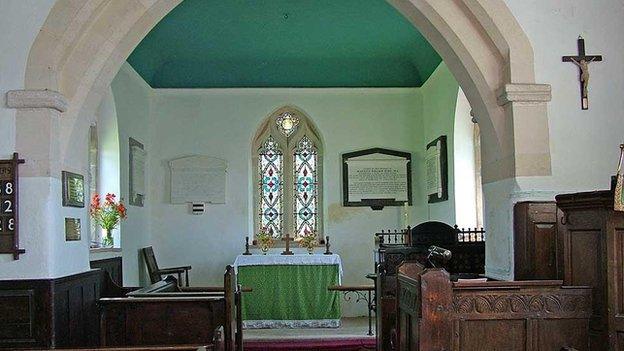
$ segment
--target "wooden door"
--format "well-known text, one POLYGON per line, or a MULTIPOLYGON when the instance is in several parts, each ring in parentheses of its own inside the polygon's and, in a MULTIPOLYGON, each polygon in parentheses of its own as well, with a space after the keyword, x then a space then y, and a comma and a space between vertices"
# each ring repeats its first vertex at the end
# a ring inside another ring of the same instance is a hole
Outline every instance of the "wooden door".
POLYGON ((607 335, 607 279, 605 217, 605 210, 597 208, 589 209, 564 209, 559 219, 558 232, 562 237, 563 245, 564 285, 589 286, 593 288, 592 293, 593 313, 590 325, 590 342, 592 351, 608 350, 607 335))
POLYGON ((557 229, 557 211, 555 202, 523 202, 515 205, 514 210, 514 218, 515 276, 516 280, 538 280, 561 279, 559 264, 560 249, 557 244, 558 240, 557 229))

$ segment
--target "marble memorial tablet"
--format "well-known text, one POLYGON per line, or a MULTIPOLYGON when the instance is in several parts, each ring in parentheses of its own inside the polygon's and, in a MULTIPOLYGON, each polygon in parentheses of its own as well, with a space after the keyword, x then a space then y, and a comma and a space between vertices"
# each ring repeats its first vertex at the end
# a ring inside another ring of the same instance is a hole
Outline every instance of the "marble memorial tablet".
POLYGON ((225 204, 226 184, 227 161, 217 158, 205 156, 191 156, 177 159, 170 161, 171 179, 171 203, 176 204, 203 202, 213 204, 225 204))

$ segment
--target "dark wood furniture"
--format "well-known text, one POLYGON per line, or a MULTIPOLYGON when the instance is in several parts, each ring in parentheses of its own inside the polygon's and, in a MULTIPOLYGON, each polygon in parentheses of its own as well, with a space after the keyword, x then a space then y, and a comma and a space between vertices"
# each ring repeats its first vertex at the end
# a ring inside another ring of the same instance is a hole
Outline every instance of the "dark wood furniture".
POLYGON ((624 350, 624 212, 613 211, 614 195, 613 191, 597 191, 592 192, 558 195, 556 199, 560 212, 558 223, 558 230, 561 236, 563 252, 564 283, 575 285, 589 285, 593 287, 593 313, 590 332, 592 350, 624 350))
POLYGON ((562 281, 526 281, 504 282, 498 281, 476 282, 452 282, 448 273, 440 268, 426 269, 417 262, 405 262, 399 267, 398 280, 399 323, 390 350, 447 350, 460 351, 503 350, 559 350, 568 346, 584 351, 589 349, 589 321, 591 314, 591 287, 562 287, 562 281))
POLYGON ((213 288, 201 292, 199 287, 186 292, 172 275, 145 288, 131 292, 125 298, 104 298, 99 300, 101 311, 101 346, 115 347, 192 344, 202 345, 214 339, 216 327, 223 326, 224 330, 225 350, 229 351, 242 350, 241 288, 237 284, 233 267, 228 266, 224 275, 224 283, 223 292, 213 288))
POLYGON ((176 274, 178 278, 178 282, 182 282, 182 273, 185 277, 185 285, 189 287, 189 280, 188 271, 193 267, 189 266, 185 266, 165 268, 163 269, 159 268, 152 246, 151 246, 140 249, 145 260, 150 280, 152 284, 157 282, 161 280, 163 275, 167 275, 176 274))
POLYGON ((397 319, 397 279, 397 268, 403 261, 418 261, 423 263, 427 261, 428 249, 431 245, 436 245, 452 251, 453 258, 441 266, 455 276, 470 277, 484 273, 485 259, 485 238, 483 230, 463 230, 440 222, 433 221, 420 224, 405 233, 408 237, 401 238, 401 231, 385 233, 386 238, 378 239, 379 245, 376 255, 376 304, 377 340, 377 349, 382 350, 391 350, 391 330, 396 329, 397 319), (394 236, 398 235, 398 239, 394 236))
POLYGON ((122 257, 114 257, 110 258, 90 261, 90 265, 91 269, 101 269, 109 274, 113 282, 120 286, 123 286, 123 278, 122 267, 123 263, 122 261, 122 257))
POLYGON ((99 347, 99 314, 96 302, 102 297, 110 297, 123 296, 133 288, 123 288, 114 283, 106 272, 100 269, 95 269, 86 272, 60 278, 46 279, 0 281, 0 349, 34 348, 39 349, 81 347, 99 347))
POLYGON ((559 242, 557 227, 557 206, 555 202, 519 202, 514 207, 514 254, 515 280, 550 280, 563 278, 563 268, 561 263, 562 253, 557 243, 559 242))

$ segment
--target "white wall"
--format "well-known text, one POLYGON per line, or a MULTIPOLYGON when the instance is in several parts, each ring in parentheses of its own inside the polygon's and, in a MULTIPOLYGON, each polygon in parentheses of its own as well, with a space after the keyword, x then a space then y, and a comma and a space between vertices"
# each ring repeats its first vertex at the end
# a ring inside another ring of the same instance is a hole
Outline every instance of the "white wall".
POLYGON ((453 149, 454 177, 454 198, 455 204, 456 224, 461 228, 473 228, 477 227, 477 191, 476 180, 474 133, 474 124, 470 115, 471 109, 469 102, 461 89, 458 91, 454 122, 454 145, 453 149))
MULTIPOLYGON (((26 63, 30 48, 55 0, 2 0, 0 4, 0 32, 2 36, 0 43, 0 158, 10 158, 15 151, 20 151, 15 149, 15 119, 16 109, 7 109, 5 101, 6 92, 10 90, 23 89, 26 63)), ((41 225, 45 220, 32 219, 30 226, 32 233, 21 231, 20 247, 27 250, 26 254, 20 256, 20 260, 14 261, 12 255, 0 255, 0 279, 5 279, 46 277, 54 275, 52 241, 58 239, 51 235, 57 228, 45 228, 41 225)), ((27 213, 29 204, 35 201, 49 201, 52 207, 51 195, 60 188, 60 182, 41 178, 21 179, 21 188, 26 186, 38 189, 38 198, 29 198, 22 196, 20 204, 20 210, 22 214, 27 213)))
MULTIPOLYGON (((449 200, 444 202, 432 203, 427 205, 428 215, 428 219, 447 223, 452 225, 456 223, 455 213, 454 190, 455 192, 454 177, 455 172, 453 151, 454 149, 454 125, 455 107, 457 100, 458 84, 449 70, 443 62, 438 67, 424 84, 421 89, 423 97, 423 119, 424 137, 423 142, 420 147, 421 150, 425 150, 428 143, 445 134, 447 139, 448 181, 448 190, 449 200)), ((425 174, 420 175, 424 178, 425 174)))
MULTIPOLYGON (((119 137, 121 198, 125 200, 129 199, 129 141, 130 137, 142 143, 148 153, 152 153, 151 146, 150 127, 151 89, 145 82, 127 63, 122 68, 110 86, 113 92, 118 122, 119 137)), ((150 216, 150 205, 149 196, 144 207, 131 206, 125 201, 128 208, 128 219, 122 222, 120 227, 123 258, 124 285, 134 286, 147 282, 144 270, 144 265, 139 252, 140 248, 151 245, 150 234, 153 220, 150 216)), ((149 185, 149 177, 146 173, 146 184, 149 185)), ((146 167, 150 167, 151 160, 147 160, 146 167)))

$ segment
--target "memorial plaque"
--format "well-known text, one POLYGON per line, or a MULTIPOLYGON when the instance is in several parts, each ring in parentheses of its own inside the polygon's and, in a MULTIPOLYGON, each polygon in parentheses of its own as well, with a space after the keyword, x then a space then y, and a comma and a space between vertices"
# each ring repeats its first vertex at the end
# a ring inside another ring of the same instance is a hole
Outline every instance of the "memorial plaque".
POLYGON ((19 159, 18 154, 14 153, 13 158, 6 160, 0 160, 0 253, 12 253, 15 260, 19 259, 19 255, 26 251, 19 248, 18 213, 19 206, 18 205, 18 183, 19 179, 18 174, 18 165, 24 163, 24 160, 19 159))
POLYGON ((380 209, 386 206, 402 206, 406 203, 411 204, 411 153, 377 148, 343 154, 343 206, 362 206, 380 209))
POLYGON ((426 173, 426 186, 428 198, 428 203, 442 202, 448 200, 448 170, 447 149, 446 136, 441 136, 427 145, 425 161, 426 173))
POLYGON ((190 156, 170 161, 171 177, 171 204, 196 203, 225 204, 227 161, 217 158, 205 156, 190 156))
POLYGON ((78 218, 65 218, 65 241, 81 241, 81 220, 78 218))
POLYGON ((63 206, 68 207, 75 207, 82 208, 85 206, 84 193, 84 178, 82 175, 70 172, 64 171, 62 172, 63 192, 63 206))

